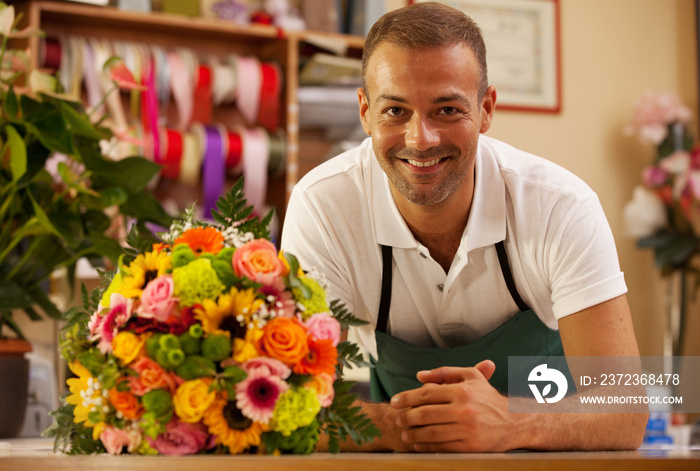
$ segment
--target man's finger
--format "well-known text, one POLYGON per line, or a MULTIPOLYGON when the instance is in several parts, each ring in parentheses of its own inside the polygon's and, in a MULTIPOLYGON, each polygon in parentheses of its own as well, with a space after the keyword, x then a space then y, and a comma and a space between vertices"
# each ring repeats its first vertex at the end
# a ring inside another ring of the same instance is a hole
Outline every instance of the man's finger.
POLYGON ((446 384, 462 382, 469 379, 474 379, 478 378, 475 374, 477 370, 482 376, 488 380, 493 374, 495 370, 495 365, 493 361, 489 360, 484 360, 471 368, 467 367, 442 367, 431 370, 418 371, 417 375, 417 379, 424 384, 429 383, 446 384))

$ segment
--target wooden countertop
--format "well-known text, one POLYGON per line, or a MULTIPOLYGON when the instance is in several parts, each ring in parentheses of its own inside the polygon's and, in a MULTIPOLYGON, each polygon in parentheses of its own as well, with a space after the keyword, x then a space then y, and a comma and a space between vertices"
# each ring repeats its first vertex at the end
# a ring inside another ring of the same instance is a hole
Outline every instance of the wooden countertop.
POLYGON ((155 469, 171 471, 338 471, 389 471, 396 470, 421 471, 487 470, 491 471, 510 470, 577 470, 584 471, 606 469, 643 471, 648 470, 700 470, 700 449, 641 450, 626 452, 519 452, 488 454, 402 454, 396 453, 374 454, 368 453, 314 454, 306 456, 220 456, 206 455, 179 457, 121 456, 100 455, 96 456, 70 456, 52 453, 52 440, 41 439, 0 440, 0 471, 64 471, 151 471, 155 469))

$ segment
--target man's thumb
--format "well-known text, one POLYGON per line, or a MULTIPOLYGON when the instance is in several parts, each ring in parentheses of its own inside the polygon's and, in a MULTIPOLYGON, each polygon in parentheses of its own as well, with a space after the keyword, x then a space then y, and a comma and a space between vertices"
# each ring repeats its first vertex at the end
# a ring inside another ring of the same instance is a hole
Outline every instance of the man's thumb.
POLYGON ((496 368, 495 363, 491 360, 486 359, 480 362, 475 365, 475 368, 482 373, 486 380, 489 380, 494 373, 496 368))

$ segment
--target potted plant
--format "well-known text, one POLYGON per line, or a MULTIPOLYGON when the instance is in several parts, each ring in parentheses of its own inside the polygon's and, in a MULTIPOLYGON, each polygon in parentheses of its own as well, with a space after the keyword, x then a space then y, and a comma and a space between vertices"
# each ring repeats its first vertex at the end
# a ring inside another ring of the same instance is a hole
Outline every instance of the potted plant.
MULTIPOLYGON (((27 391, 28 361, 23 357, 29 346, 14 316, 23 313, 31 319, 58 318, 61 314, 47 294, 47 281, 56 268, 66 267, 70 280, 74 280, 76 262, 84 256, 96 266, 115 262, 122 250, 119 242, 105 233, 116 223, 124 226, 127 220, 140 237, 153 237, 144 224, 148 221, 167 227, 172 220, 146 187, 159 170, 159 165, 141 157, 130 157, 117 161, 104 157, 99 143, 112 139, 113 133, 99 122, 95 123, 80 102, 61 92, 56 76, 29 70, 28 52, 10 48, 10 40, 40 33, 29 28, 18 31, 14 7, 0 3, 0 187, 0 353, 12 355, 0 358, 0 438, 14 436, 21 430, 27 391), (8 362, 24 372, 3 372, 2 365, 8 362), (2 393, 17 393, 17 398, 3 400, 2 393), (5 412, 16 412, 14 417, 2 419, 5 412)), ((112 63, 113 70, 124 75, 124 68, 112 63)))

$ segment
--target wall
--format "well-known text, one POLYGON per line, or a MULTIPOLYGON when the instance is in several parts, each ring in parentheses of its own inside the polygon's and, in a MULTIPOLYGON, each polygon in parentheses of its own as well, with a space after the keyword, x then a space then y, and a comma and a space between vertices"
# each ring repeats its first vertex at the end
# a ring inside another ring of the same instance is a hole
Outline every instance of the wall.
MULTIPOLYGON (((653 158, 653 149, 623 135, 622 127, 630 120, 635 101, 647 90, 674 91, 696 112, 697 108, 697 68, 694 0, 560 0, 563 107, 561 114, 529 113, 497 110, 494 123, 488 134, 556 162, 580 176, 598 193, 616 239, 622 268, 625 273, 629 291, 628 295, 638 341, 642 355, 662 355, 662 347, 664 283, 656 273, 651 252, 636 249, 634 241, 625 235, 622 217, 623 208, 631 196, 633 187, 639 183, 641 169, 653 158)), ((684 354, 700 355, 700 315, 695 305, 688 328, 691 334, 684 354)))

